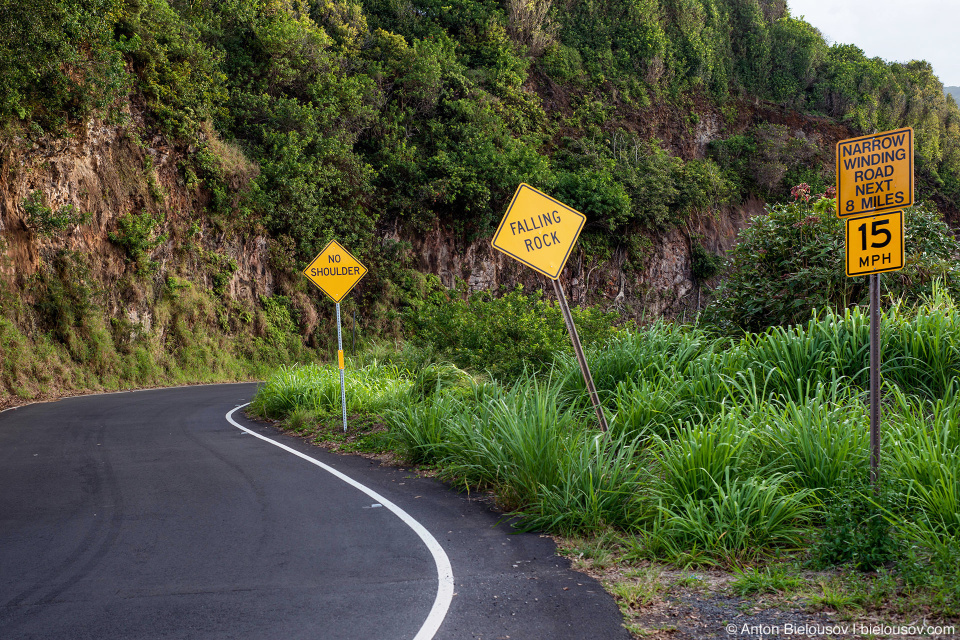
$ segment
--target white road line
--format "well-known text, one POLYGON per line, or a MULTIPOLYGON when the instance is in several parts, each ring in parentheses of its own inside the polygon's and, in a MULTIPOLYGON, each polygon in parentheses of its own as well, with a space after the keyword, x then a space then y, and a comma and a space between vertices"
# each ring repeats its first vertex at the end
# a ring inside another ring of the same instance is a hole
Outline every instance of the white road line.
POLYGON ((244 432, 266 441, 323 469, 339 479, 363 492, 385 508, 389 509, 418 535, 431 553, 437 568, 438 580, 438 591, 430 613, 413 640, 430 640, 434 637, 446 615, 454 593, 454 579, 449 558, 434 536, 417 521, 402 509, 376 492, 333 468, 311 457, 281 443, 266 437, 239 424, 232 417, 233 413, 249 404, 247 403, 237 407, 226 414, 225 419, 244 432))

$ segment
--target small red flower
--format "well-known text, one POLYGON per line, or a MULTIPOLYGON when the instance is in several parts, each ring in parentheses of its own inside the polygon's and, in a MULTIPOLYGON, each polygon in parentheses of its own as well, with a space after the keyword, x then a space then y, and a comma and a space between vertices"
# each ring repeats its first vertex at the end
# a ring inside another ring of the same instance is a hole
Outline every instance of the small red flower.
POLYGON ((809 202, 811 196, 810 195, 811 187, 806 183, 802 183, 796 186, 791 189, 791 194, 795 201, 802 199, 805 202, 809 202))

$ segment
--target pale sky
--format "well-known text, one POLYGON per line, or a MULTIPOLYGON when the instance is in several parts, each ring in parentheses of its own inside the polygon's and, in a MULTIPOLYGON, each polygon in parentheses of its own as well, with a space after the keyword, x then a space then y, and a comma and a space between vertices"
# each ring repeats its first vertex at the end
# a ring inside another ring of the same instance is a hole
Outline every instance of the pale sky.
POLYGON ((790 16, 803 19, 821 31, 829 44, 855 44, 869 57, 879 57, 889 62, 907 62, 915 59, 926 60, 932 65, 934 72, 945 86, 960 86, 960 0, 787 0, 790 16))

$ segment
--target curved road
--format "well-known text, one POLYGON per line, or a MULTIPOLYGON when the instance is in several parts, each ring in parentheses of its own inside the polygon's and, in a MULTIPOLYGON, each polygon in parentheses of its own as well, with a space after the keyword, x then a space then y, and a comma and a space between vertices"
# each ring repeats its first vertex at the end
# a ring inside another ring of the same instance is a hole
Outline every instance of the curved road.
POLYGON ((551 540, 535 535, 512 535, 486 507, 431 480, 360 458, 336 456, 231 412, 253 398, 254 383, 154 390, 72 398, 0 412, 0 638, 138 639, 183 638, 376 640, 381 639, 629 639, 616 606, 597 583, 568 569, 566 561, 556 557, 551 540), (453 600, 443 599, 443 569, 424 537, 438 541, 454 575, 453 600), (319 463, 348 476, 366 492, 328 472, 319 463))

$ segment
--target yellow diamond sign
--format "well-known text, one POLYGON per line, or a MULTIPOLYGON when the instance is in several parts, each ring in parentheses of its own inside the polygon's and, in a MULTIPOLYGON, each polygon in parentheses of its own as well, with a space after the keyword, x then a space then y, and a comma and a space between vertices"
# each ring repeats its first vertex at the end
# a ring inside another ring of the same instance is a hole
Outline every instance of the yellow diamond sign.
POLYGON ((354 256, 337 242, 333 239, 303 271, 304 275, 335 302, 339 303, 352 289, 368 271, 354 256))
POLYGON ((584 215, 526 184, 521 184, 516 191, 512 201, 492 240, 492 246, 552 279, 556 280, 562 270, 586 220, 584 215))

